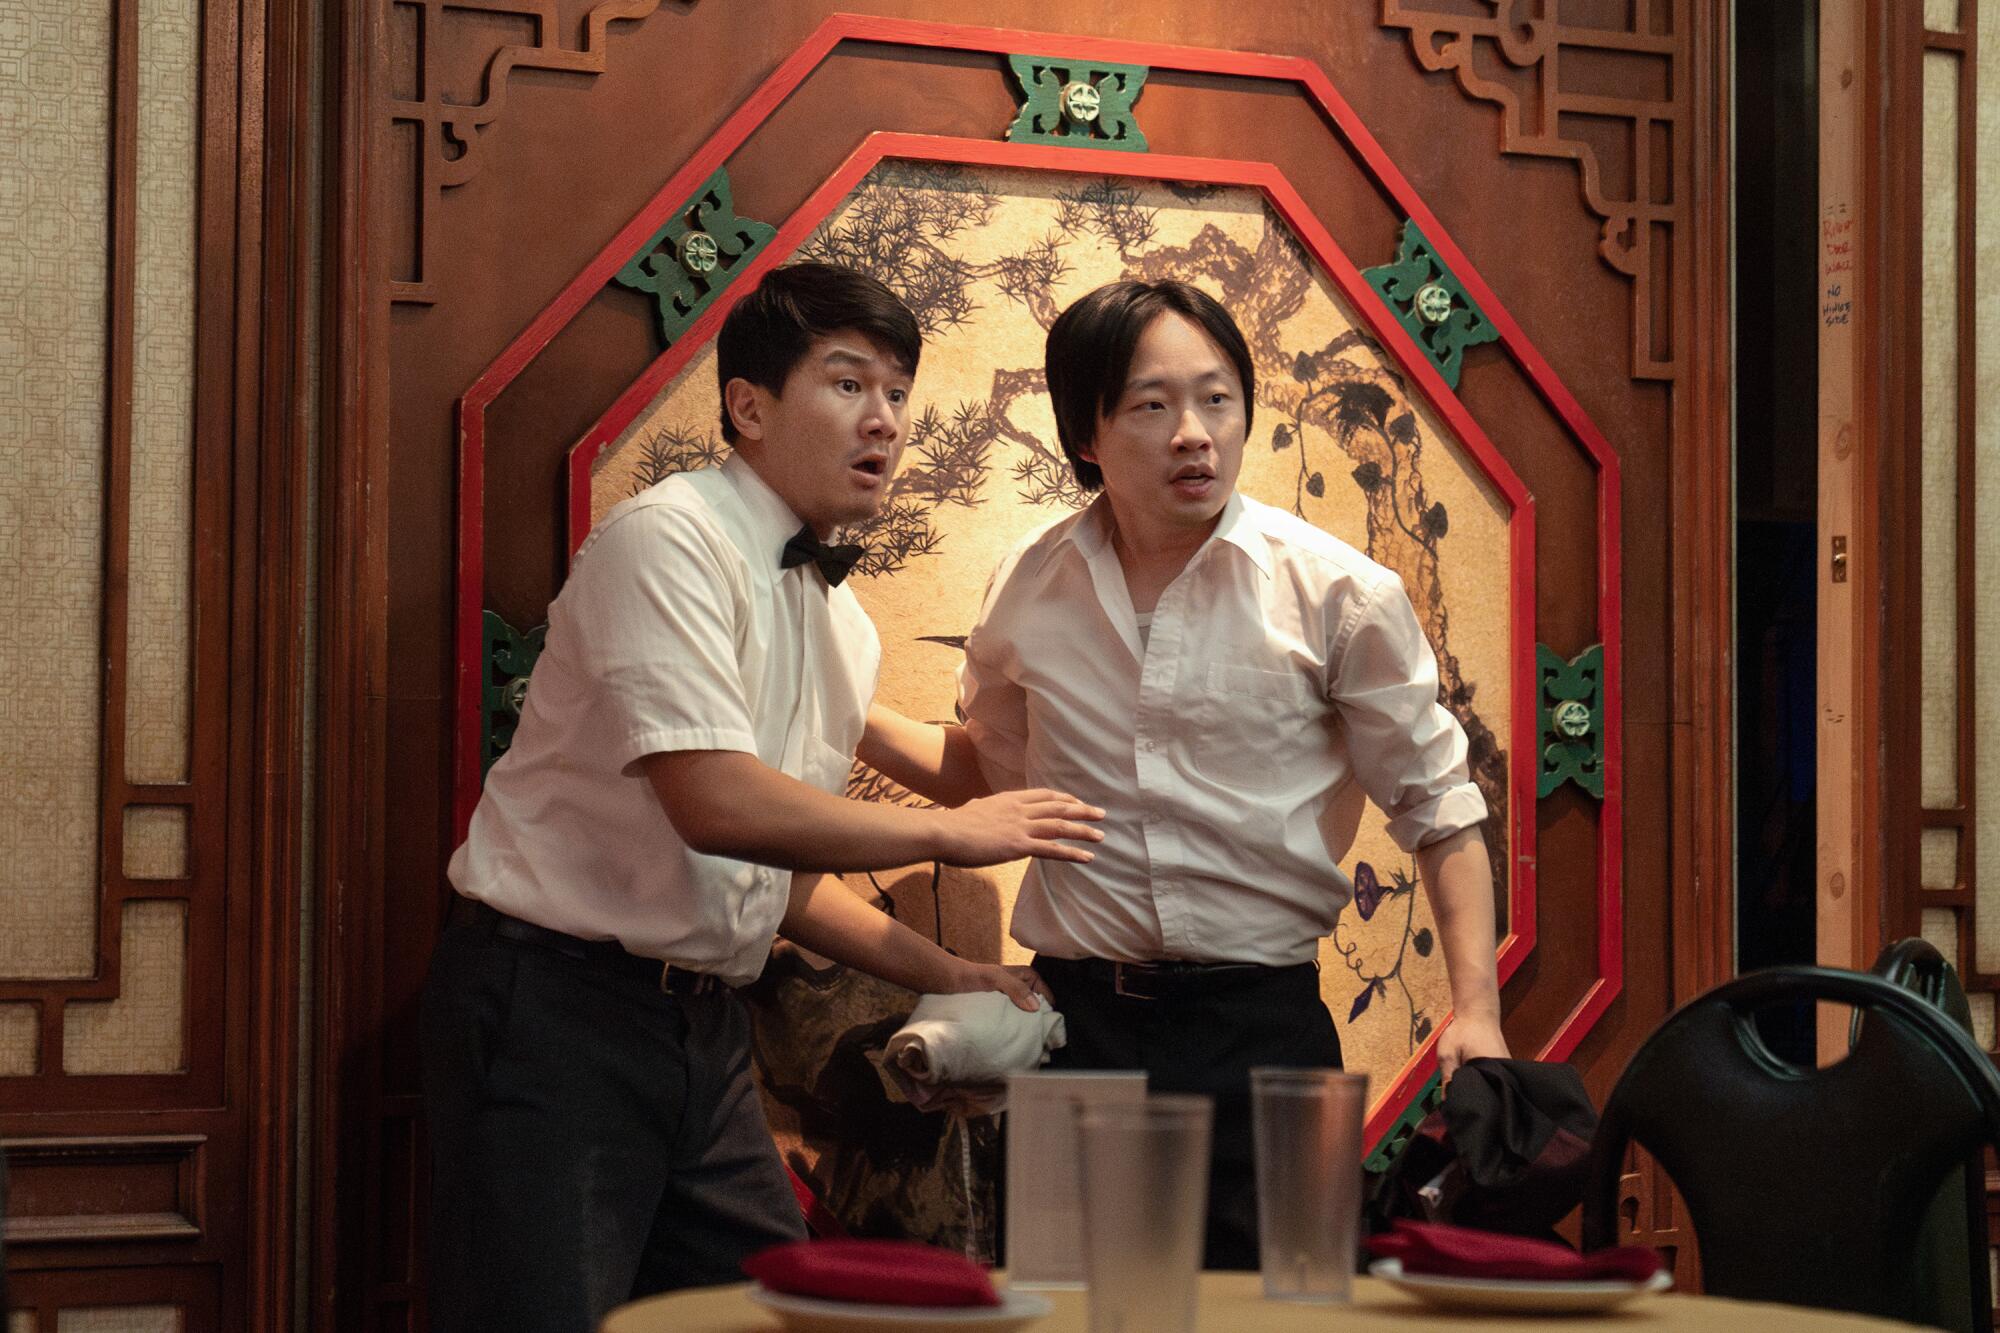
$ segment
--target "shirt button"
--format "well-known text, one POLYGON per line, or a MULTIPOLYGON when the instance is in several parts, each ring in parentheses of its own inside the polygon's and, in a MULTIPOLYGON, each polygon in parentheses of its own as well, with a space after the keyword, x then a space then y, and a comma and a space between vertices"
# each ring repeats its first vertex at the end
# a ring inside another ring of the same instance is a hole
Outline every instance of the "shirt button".
POLYGON ((1157 751, 1157 743, 1153 740, 1149 738, 1142 742, 1142 747, 1146 752, 1151 753, 1157 751))

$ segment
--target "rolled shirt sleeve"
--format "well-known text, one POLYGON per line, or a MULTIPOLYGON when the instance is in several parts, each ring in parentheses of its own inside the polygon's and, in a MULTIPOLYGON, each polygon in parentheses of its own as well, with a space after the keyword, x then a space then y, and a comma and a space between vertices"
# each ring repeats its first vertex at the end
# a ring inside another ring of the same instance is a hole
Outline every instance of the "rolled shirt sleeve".
POLYGON ((1388 816, 1387 833, 1408 853, 1481 823, 1488 812, 1483 796, 1469 778, 1467 737, 1455 716, 1440 703, 1437 662, 1399 579, 1391 576, 1376 583, 1343 620, 1332 656, 1336 669, 1329 699, 1341 717, 1356 778, 1374 803, 1388 816))
POLYGON ((758 751, 735 640, 740 571, 721 554, 726 537, 680 510, 658 506, 638 509, 596 534, 573 570, 566 609, 575 627, 581 670, 599 685, 592 698, 601 715, 595 732, 610 742, 612 762, 622 771, 650 753, 684 750, 758 751))

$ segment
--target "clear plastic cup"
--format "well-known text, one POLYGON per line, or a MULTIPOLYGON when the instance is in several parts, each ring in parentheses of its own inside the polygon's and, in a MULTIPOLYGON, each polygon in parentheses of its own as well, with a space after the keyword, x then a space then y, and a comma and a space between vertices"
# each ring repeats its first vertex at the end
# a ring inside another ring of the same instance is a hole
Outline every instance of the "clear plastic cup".
POLYGON ((1155 1094, 1131 1104, 1088 1106, 1078 1110, 1078 1166, 1082 1185, 1084 1252, 1092 1333, 1194 1333, 1207 1204, 1213 1101, 1207 1096, 1155 1094))
POLYGON ((1333 1070, 1260 1068, 1251 1070, 1252 1120, 1259 1226, 1260 1267, 1266 1299, 1305 1302, 1338 1302, 1350 1299, 1361 1201, 1361 1144, 1367 1095, 1367 1077, 1333 1070))

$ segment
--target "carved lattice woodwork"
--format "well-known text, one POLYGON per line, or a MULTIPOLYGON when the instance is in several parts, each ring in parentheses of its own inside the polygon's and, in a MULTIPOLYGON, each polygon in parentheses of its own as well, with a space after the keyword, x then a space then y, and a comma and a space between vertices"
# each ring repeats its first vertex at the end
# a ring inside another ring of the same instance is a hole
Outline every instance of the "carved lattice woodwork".
POLYGON ((1686 1207, 1663 1168, 1635 1147, 1629 1151, 1628 1169, 1620 1178, 1618 1200, 1618 1231, 1620 1243, 1647 1246, 1657 1250, 1680 1291, 1699 1292, 1701 1279, 1698 1244, 1686 1207))
POLYGON ((1414 56, 1425 71, 1454 73, 1464 94, 1500 107, 1502 152, 1572 160, 1578 165, 1584 202, 1602 222, 1599 252, 1605 263, 1632 280, 1632 375, 1639 379, 1673 379, 1679 370, 1672 299, 1676 233, 1686 221, 1691 187, 1684 127, 1691 122, 1691 63, 1685 50, 1689 24, 1687 0, 1634 0, 1617 10, 1628 16, 1621 26, 1590 26, 1560 18, 1555 0, 1479 0, 1486 14, 1442 12, 1418 0, 1382 0, 1382 26, 1406 29, 1414 56))
POLYGON ((429 303, 436 297, 429 279, 428 257, 436 234, 438 200, 444 190, 466 184, 479 171, 484 135, 505 113, 509 77, 515 69, 539 69, 595 76, 606 68, 607 30, 612 22, 642 20, 657 9, 662 0, 604 0, 583 17, 580 45, 571 48, 562 43, 555 0, 390 0, 391 11, 415 11, 414 70, 403 72, 399 85, 414 88, 414 98, 388 101, 390 122, 417 126, 417 189, 412 218, 416 237, 413 274, 388 283, 391 301, 429 303), (446 100, 440 71, 442 20, 447 11, 531 18, 537 27, 535 44, 503 44, 486 64, 478 102, 458 103, 446 100))
POLYGON ((291 841, 300 714, 299 626, 307 621, 301 426, 312 381, 300 343, 311 216, 302 143, 318 143, 318 113, 293 76, 315 72, 293 25, 331 12, 206 0, 68 8, 0 0, 11 97, 34 109, 0 147, 1 245, 22 258, 0 272, 0 302, 14 335, 0 480, 0 607, 22 652, 0 714, 0 1126, 11 1178, 3 1231, 14 1324, 42 1328, 264 1328, 290 1324, 289 1302, 272 1288, 291 1279, 296 1065, 284 1048, 298 1039, 297 844, 291 841))
MULTIPOLYGON (((1923 936, 1957 967, 1966 990, 1976 1040, 1990 1052, 2000 1046, 2000 849, 1992 832, 2000 805, 2000 708, 1988 668, 2000 633, 1992 592, 2000 551, 1992 516, 2000 510, 2000 468, 1987 441, 2000 423, 2000 401, 1985 391, 1997 362, 1986 295, 2000 270, 1991 241, 2000 213, 2000 176, 1980 151, 2000 110, 2000 30, 1991 5, 1965 4, 1951 11, 1899 12, 1892 39, 1908 83, 1885 121, 1886 151, 1900 170, 1891 187, 1897 203, 1881 226, 1895 240, 1883 284, 1906 298, 1885 317, 1884 342, 1909 349, 1917 389, 1881 447, 1898 465, 1883 506, 1891 543, 1886 641, 1913 650, 1885 655, 1886 762, 1904 781, 1891 783, 1885 814, 1891 868, 1884 885, 1889 938, 1923 936)), ((1852 283, 1859 243, 1853 220, 1821 219, 1822 309, 1830 308, 1837 273, 1852 283)))

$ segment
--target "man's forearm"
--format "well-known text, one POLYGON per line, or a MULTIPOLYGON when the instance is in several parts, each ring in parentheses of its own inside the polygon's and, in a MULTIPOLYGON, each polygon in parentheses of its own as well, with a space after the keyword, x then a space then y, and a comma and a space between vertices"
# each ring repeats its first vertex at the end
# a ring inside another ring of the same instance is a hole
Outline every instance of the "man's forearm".
POLYGON ((1416 856, 1420 877, 1430 902, 1448 972, 1454 1013, 1463 1017, 1479 1015, 1497 1022, 1500 1016, 1496 960, 1496 930, 1491 869, 1481 833, 1475 827, 1419 849, 1416 856))
POLYGON ((790 900, 778 933, 803 947, 843 965, 857 967, 891 983, 919 993, 942 993, 954 989, 948 977, 959 961, 936 944, 860 900, 852 891, 830 877, 801 871, 795 875, 790 900))
POLYGON ((872 705, 857 757, 864 763, 914 793, 943 806, 954 807, 990 793, 979 765, 976 751, 964 727, 918 722, 882 705, 872 705))
POLYGON ((945 854, 935 811, 839 798, 781 773, 748 754, 729 750, 652 755, 642 762, 677 831, 694 851, 793 870, 840 872, 878 869, 937 859, 945 854))
POLYGON ((1102 810, 1062 793, 1042 789, 1002 793, 948 809, 921 809, 833 796, 770 767, 751 754, 735 751, 678 751, 649 754, 639 763, 676 832, 692 851, 794 870, 841 872, 880 869, 932 860, 967 866, 994 865, 1030 856, 1084 862, 1094 855, 1084 844, 1101 840, 1102 810))

